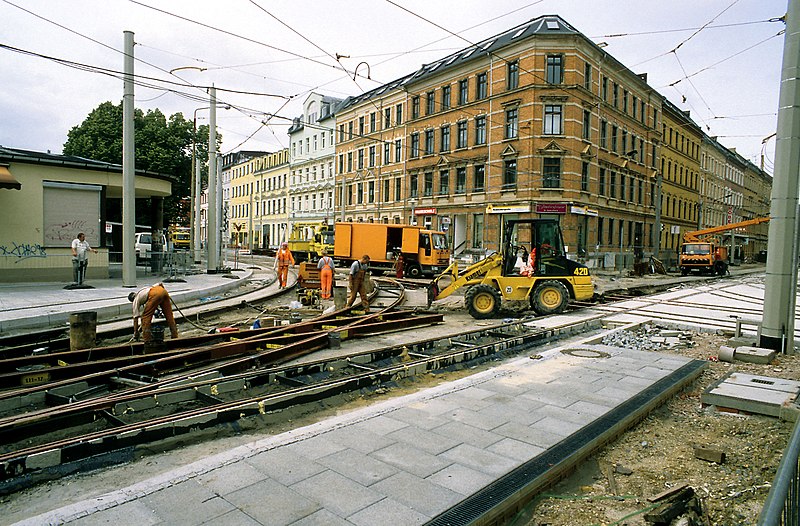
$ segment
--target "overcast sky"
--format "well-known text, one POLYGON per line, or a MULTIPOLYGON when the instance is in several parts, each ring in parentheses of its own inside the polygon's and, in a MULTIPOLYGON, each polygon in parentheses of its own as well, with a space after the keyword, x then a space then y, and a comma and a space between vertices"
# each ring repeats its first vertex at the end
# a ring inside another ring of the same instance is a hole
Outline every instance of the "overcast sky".
MULTIPOLYGON (((226 2, 202 0, 0 0, 0 146, 60 153, 69 131, 103 101, 121 102, 123 91, 122 80, 96 70, 122 71, 123 31, 135 33, 135 74, 154 79, 135 89, 136 108, 159 109, 168 116, 180 112, 191 121, 196 109, 209 105, 203 87, 215 83, 220 101, 233 105, 232 109, 218 111, 217 122, 224 139, 222 153, 243 149, 273 151, 288 146, 288 119, 301 113, 301 104, 311 90, 338 97, 356 95, 411 72, 426 64, 540 15, 558 14, 595 43, 607 43, 606 51, 636 73, 648 73, 648 83, 682 109, 691 111, 692 118, 710 135, 757 164, 766 153, 765 167, 772 172, 775 140, 762 141, 775 132, 785 25, 775 19, 785 15, 787 0, 469 0, 451 1, 429 0, 230 0, 226 2), (361 61, 369 63, 371 80, 353 78, 351 73, 361 61), (53 59, 72 61, 91 70, 71 68, 53 59)), ((207 124, 208 109, 197 110, 199 124, 207 124)))

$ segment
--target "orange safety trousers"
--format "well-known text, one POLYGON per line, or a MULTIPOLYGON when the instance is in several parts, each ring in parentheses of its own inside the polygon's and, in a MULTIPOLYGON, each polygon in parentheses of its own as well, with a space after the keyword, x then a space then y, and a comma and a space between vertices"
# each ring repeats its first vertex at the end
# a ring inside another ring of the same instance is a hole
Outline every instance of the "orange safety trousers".
POLYGON ((176 323, 174 318, 169 295, 163 286, 157 285, 150 288, 141 319, 141 325, 143 336, 143 341, 148 342, 152 340, 152 336, 151 329, 152 319, 157 307, 161 307, 170 329, 172 338, 177 338, 178 334, 176 323))
POLYGON ((333 271, 330 265, 326 263, 320 271, 321 293, 321 297, 324 299, 329 299, 331 296, 333 277, 333 271))

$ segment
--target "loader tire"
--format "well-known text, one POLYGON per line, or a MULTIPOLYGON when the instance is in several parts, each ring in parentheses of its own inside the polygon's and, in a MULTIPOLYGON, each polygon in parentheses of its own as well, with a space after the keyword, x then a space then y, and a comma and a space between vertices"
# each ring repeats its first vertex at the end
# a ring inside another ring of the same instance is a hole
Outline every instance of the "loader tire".
POLYGON ((469 288, 465 294, 465 303, 471 316, 477 319, 486 319, 496 316, 499 310, 502 298, 499 291, 487 284, 479 284, 469 288))
POLYGON ((560 313, 565 310, 569 301, 569 293, 565 285, 559 281, 549 280, 540 283, 534 290, 531 297, 531 305, 535 312, 540 315, 546 315, 560 313))

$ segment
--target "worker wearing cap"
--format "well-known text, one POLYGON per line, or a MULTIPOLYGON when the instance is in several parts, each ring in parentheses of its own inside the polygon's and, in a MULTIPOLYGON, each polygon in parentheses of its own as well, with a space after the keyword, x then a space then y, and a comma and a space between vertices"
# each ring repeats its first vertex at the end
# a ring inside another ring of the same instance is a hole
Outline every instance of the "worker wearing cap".
POLYGON ((291 252, 288 247, 288 242, 282 242, 280 248, 276 254, 274 268, 277 269, 278 277, 280 284, 280 288, 284 288, 287 286, 288 270, 290 265, 294 265, 295 261, 291 252))
POLYGON ((369 304, 367 296, 366 283, 366 273, 369 268, 370 257, 367 255, 363 255, 360 261, 355 261, 351 266, 349 276, 349 282, 351 291, 347 306, 352 306, 355 302, 357 295, 361 295, 361 304, 365 312, 369 312, 369 304))
POLYGON ((152 341, 151 326, 152 318, 157 308, 161 307, 162 311, 171 331, 171 336, 173 339, 178 338, 178 331, 172 310, 170 297, 163 284, 159 282, 150 287, 143 288, 136 292, 132 292, 128 295, 128 299, 132 302, 134 337, 138 339, 140 328, 143 335, 143 339, 145 343, 152 341), (141 328, 139 325, 139 318, 141 318, 141 328))
POLYGON ((332 258, 327 255, 327 251, 323 249, 317 267, 320 271, 320 286, 321 298, 325 299, 329 299, 331 296, 333 277, 333 272, 334 262, 332 258))

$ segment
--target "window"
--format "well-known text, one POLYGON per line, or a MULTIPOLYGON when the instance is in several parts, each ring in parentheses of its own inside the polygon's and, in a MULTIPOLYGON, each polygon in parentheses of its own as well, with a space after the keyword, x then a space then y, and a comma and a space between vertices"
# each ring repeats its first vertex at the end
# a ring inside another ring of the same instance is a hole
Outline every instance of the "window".
POLYGON ((363 169, 364 167, 364 152, 363 148, 359 148, 357 152, 358 156, 358 163, 357 165, 359 170, 363 169))
POLYGON ((582 138, 589 141, 591 134, 591 111, 584 109, 583 112, 583 129, 582 138))
POLYGON ((463 105, 467 104, 468 100, 468 79, 463 79, 459 81, 459 105, 463 105))
POLYGON ((397 178, 396 180, 395 178, 395 201, 400 201, 402 197, 402 180, 401 178, 397 178))
POLYGON ((373 181, 369 181, 368 184, 368 202, 370 203, 374 203, 375 199, 375 182, 373 181))
POLYGON ((519 84, 519 62, 515 60, 508 63, 507 68, 507 89, 512 90, 518 88, 519 84))
POLYGON ((373 145, 369 147, 369 167, 374 167, 376 163, 376 147, 373 145))
POLYGON ((395 162, 400 162, 401 160, 402 144, 400 139, 395 140, 395 162))
POLYGON ((457 143, 456 148, 463 148, 467 147, 467 121, 459 121, 457 124, 457 143))
POLYGON ((481 145, 486 144, 486 116, 479 116, 475 118, 475 145, 481 145))
POLYGON ((629 175, 629 186, 628 184, 629 190, 629 201, 633 203, 635 196, 635 185, 636 181, 633 176, 632 174, 630 177, 629 175))
POLYGON ((562 134, 562 105, 545 105, 544 110, 544 134, 553 135, 558 135, 562 134))
POLYGON ((627 130, 622 130, 621 135, 621 151, 623 155, 627 155, 628 152, 627 147, 627 143, 628 135, 627 130))
POLYGON ((450 150, 450 125, 446 125, 441 128, 440 147, 440 151, 445 152, 450 150))
POLYGON ((609 197, 614 198, 616 198, 616 172, 612 171, 610 172, 609 193, 609 197))
POLYGON ((609 83, 608 77, 604 76, 602 77, 601 92, 601 97, 603 101, 608 102, 608 81, 609 83))
POLYGON ((351 151, 347 152, 347 171, 350 172, 353 170, 353 153, 354 152, 351 151))
POLYGON ((420 97, 415 95, 412 99, 412 113, 411 118, 415 119, 419 118, 420 114, 420 97))
POLYGON ((426 115, 430 115, 435 113, 435 91, 428 91, 426 98, 426 115))
POLYGON ((361 137, 365 134, 365 118, 366 117, 363 116, 359 117, 359 130, 358 132, 361 137))
POLYGON ((390 180, 386 178, 383 182, 383 201, 385 202, 389 202, 390 200, 390 180))
POLYGON ((603 223, 603 219, 602 217, 598 217, 597 222, 597 243, 598 247, 603 244, 602 243, 603 223))
POLYGON ((599 170, 598 183, 599 183, 598 192, 599 195, 605 195, 606 191, 606 169, 601 167, 599 170))
POLYGON ((415 158, 419 156, 419 134, 415 132, 411 134, 411 148, 410 157, 415 158))
POLYGON ((410 198, 414 198, 418 197, 418 174, 414 173, 410 175, 410 198))
POLYGON ((473 217, 472 244, 472 248, 482 248, 483 244, 484 226, 484 214, 474 214, 473 217))
POLYGON ((627 90, 623 90, 622 108, 624 113, 627 114, 628 112, 628 98, 629 94, 627 90))
POLYGON ((549 84, 561 84, 563 81, 563 55, 547 55, 546 60, 546 82, 549 84))
POLYGON ((600 126, 600 147, 607 149, 607 121, 601 119, 600 126))
POLYGON ((373 133, 377 131, 377 125, 376 120, 377 122, 377 117, 376 112, 371 112, 370 117, 370 132, 373 133))
POLYGON ((614 221, 613 219, 609 219, 608 223, 608 243, 609 245, 613 245, 614 239, 614 221))
POLYGON ((581 191, 589 191, 589 182, 590 178, 589 174, 589 170, 590 166, 588 161, 582 161, 581 182, 581 191))
POLYGON ((514 108, 506 111, 506 115, 505 136, 506 139, 512 138, 516 138, 518 135, 518 109, 514 108))
POLYGON ((384 129, 386 129, 390 128, 391 124, 391 109, 387 107, 384 111, 384 129))
POLYGON ((632 96, 632 105, 631 103, 632 115, 633 119, 637 119, 637 109, 638 101, 636 96, 632 96))
POLYGON ((617 149, 618 127, 616 125, 612 125, 611 144, 611 150, 615 152, 617 151, 617 149))
POLYGON ((517 177, 517 159, 507 160, 504 163, 503 177, 502 190, 512 190, 516 189, 517 177))
POLYGON ((353 133, 353 121, 350 121, 348 124, 348 139, 352 139, 354 134, 353 133))
POLYGON ((426 198, 433 195, 433 172, 428 172, 424 174, 424 185, 423 194, 426 198))
POLYGON ((425 155, 429 155, 434 153, 434 130, 425 130, 425 155))
POLYGON ((586 62, 584 66, 584 88, 591 91, 592 77, 592 66, 590 63, 586 62))
POLYGON ((391 161, 390 155, 391 153, 391 143, 389 142, 385 142, 384 147, 383 164, 389 164, 391 161))
POLYGON ((474 167, 473 186, 473 192, 481 192, 485 190, 485 165, 477 165, 474 167))
POLYGON ((364 192, 363 191, 363 183, 357 183, 357 201, 355 201, 359 204, 363 203, 364 192))
POLYGON ((464 194, 466 191, 466 167, 457 167, 456 170, 455 193, 458 194, 464 194))
POLYGON ((400 125, 402 124, 403 120, 403 108, 402 104, 397 104, 396 107, 396 120, 395 124, 399 126, 400 125))
POLYGON ((622 173, 620 173, 619 182, 619 199, 623 201, 625 200, 625 175, 622 173))
POLYGON ((442 99, 441 106, 442 110, 450 109, 451 105, 451 88, 448 84, 448 86, 443 86, 441 94, 442 94, 442 99))
POLYGON ((339 173, 343 173, 344 171, 344 154, 340 154, 339 156, 338 171, 339 173))
POLYGON ((476 100, 485 99, 487 96, 487 73, 481 73, 476 76, 477 83, 476 90, 476 100))
POLYGON ((543 159, 543 188, 559 188, 561 185, 560 181, 561 169, 561 159, 558 158, 547 157, 543 159))
POLYGON ((449 194, 449 170, 441 170, 439 178, 439 195, 445 195, 449 194))
POLYGON ((619 104, 619 86, 616 82, 612 82, 612 103, 615 108, 617 108, 619 104))

